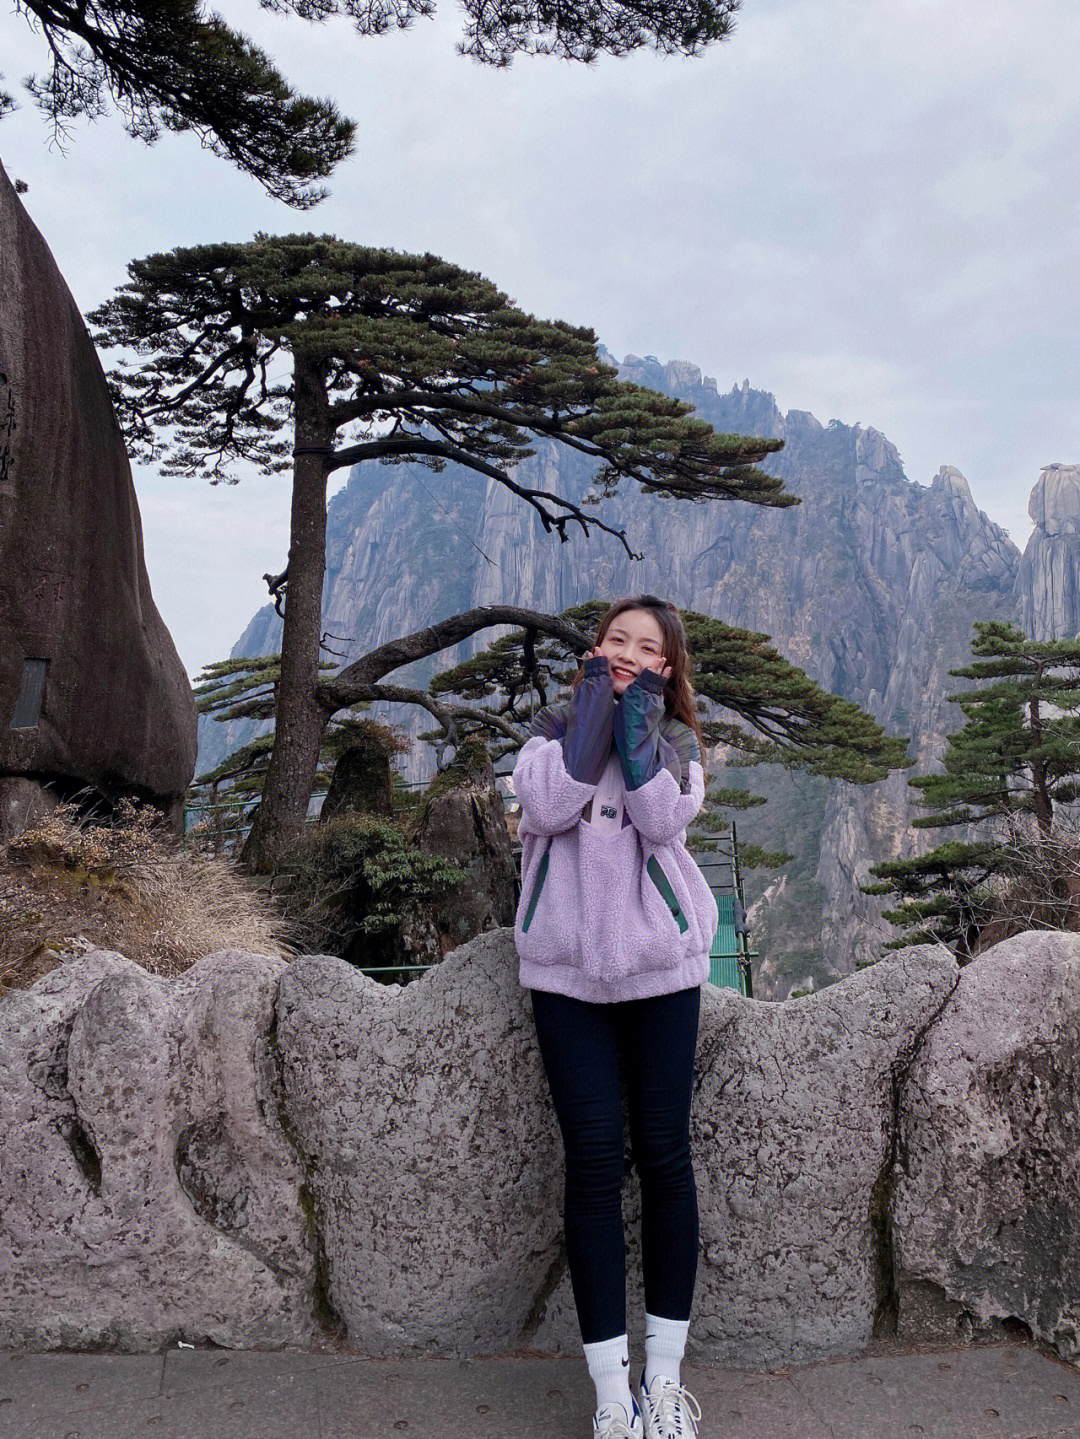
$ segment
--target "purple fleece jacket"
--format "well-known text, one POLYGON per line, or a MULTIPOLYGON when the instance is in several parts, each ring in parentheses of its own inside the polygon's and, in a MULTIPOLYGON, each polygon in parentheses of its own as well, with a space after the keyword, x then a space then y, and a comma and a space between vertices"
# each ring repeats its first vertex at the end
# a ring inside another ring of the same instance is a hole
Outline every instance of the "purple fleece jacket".
POLYGON ((641 998, 699 985, 707 978, 710 948, 717 922, 717 904, 685 845, 685 830, 704 802, 704 777, 692 730, 664 713, 661 678, 646 670, 616 700, 606 658, 586 660, 585 675, 568 704, 542 711, 518 759, 512 782, 521 806, 522 891, 515 926, 521 984, 599 1003, 641 998), (615 745, 625 784, 623 828, 604 833, 585 814, 615 745))

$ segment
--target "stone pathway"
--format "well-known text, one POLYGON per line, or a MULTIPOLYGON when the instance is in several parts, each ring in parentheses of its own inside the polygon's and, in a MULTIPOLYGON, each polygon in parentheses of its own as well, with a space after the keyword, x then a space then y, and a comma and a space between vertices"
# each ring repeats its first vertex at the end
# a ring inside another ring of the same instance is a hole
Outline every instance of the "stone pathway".
MULTIPOLYGON (((593 1392, 582 1361, 518 1355, 471 1361, 437 1360, 379 1361, 355 1357, 344 1351, 315 1353, 176 1349, 148 1356, 0 1351, 0 1436, 4 1439, 336 1439, 587 1439, 593 1392)), ((962 1347, 880 1345, 857 1357, 761 1372, 684 1365, 684 1380, 703 1406, 700 1439, 1055 1439, 1080 1439, 1080 1370, 1017 1340, 962 1347)))

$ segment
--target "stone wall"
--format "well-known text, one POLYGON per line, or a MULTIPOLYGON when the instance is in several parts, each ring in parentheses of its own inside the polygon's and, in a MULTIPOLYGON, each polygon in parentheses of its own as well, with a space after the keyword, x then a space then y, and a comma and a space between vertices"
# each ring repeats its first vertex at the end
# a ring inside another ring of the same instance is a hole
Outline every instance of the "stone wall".
MULTIPOLYGON (((181 1339, 248 1348, 337 1340, 372 1356, 580 1350, 561 1237, 562 1151, 509 929, 480 934, 410 986, 382 986, 333 956, 285 962, 234 952, 207 956, 173 982, 149 976, 121 956, 97 952, 70 959, 33 987, 0 1000, 0 1346, 158 1348, 181 1339)), ((1073 1358, 1080 1293, 1080 1203, 1074 1135, 1080 1106, 1080 935, 1026 934, 1004 941, 962 971, 941 947, 905 949, 811 997, 772 1005, 705 986, 691 1120, 701 1217, 701 1253, 689 1350, 691 1358, 752 1367, 855 1351, 897 1322, 906 1338, 960 1337, 1017 1320, 1073 1358)), ((626 1183, 630 1324, 641 1319, 638 1191, 632 1169, 626 1183)))

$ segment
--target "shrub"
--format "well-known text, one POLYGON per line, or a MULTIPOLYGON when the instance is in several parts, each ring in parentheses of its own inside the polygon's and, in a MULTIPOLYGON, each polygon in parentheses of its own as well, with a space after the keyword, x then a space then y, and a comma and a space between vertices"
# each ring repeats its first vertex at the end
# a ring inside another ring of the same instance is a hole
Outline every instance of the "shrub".
MULTIPOLYGON (((415 846, 400 825, 380 817, 344 813, 318 825, 306 825, 299 849, 290 857, 285 872, 288 881, 280 897, 290 942, 300 951, 333 953, 363 967, 382 967, 434 962, 440 955, 437 932, 425 914, 425 907, 449 888, 466 880, 466 872, 441 857, 428 855, 415 846)), ((405 971, 388 976, 392 979, 408 977, 405 971)))

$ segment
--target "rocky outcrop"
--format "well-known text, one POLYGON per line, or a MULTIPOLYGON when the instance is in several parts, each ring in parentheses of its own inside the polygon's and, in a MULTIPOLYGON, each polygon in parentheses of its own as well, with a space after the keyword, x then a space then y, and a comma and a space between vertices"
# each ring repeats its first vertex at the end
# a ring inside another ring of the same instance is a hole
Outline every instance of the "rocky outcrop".
POLYGON ((272 1005, 284 961, 232 951, 207 957, 174 980, 157 979, 120 955, 96 951, 63 964, 26 991, 8 992, 0 1002, 0 1347, 158 1349, 182 1339, 238 1347, 310 1342, 319 1332, 316 1240, 305 1210, 304 1172, 280 1122, 272 1005))
POLYGON ((903 1090, 893 1218, 901 1335, 954 1341, 1017 1320, 1069 1359, 1080 1360, 1080 1156, 1076 1140, 1080 1111, 1080 936, 1031 931, 996 945, 963 969, 955 992, 927 1035, 903 1090))
MULTIPOLYGON (((306 1158, 327 1259, 328 1292, 348 1326, 350 1345, 377 1355, 412 1351, 467 1355, 525 1344, 550 1351, 578 1352, 580 1341, 561 1241, 561 1146, 509 931, 478 937, 405 989, 381 987, 338 960, 320 957, 296 961, 282 977, 278 1029, 290 1126, 306 1158)), ((955 981, 955 963, 943 950, 922 948, 891 959, 810 1000, 770 1007, 706 987, 691 1124, 702 1219, 702 1249, 692 1338, 695 1357, 756 1364, 849 1350, 867 1342, 890 1286, 884 1208, 896 1115, 897 1076, 955 981)), ((642 1309, 637 1234, 640 1200, 634 1176, 627 1180, 630 1305, 642 1309)))
POLYGON ((1044 467, 1030 497, 1028 511, 1035 525, 1025 549, 1016 584, 1020 628, 1039 640, 1071 638, 1080 633, 1080 467, 1057 464, 1044 467))
POLYGON ((393 772, 391 758, 385 746, 372 735, 360 732, 336 760, 328 789, 320 810, 320 821, 325 822, 337 816, 362 814, 388 816, 393 812, 393 772))
POLYGON ((437 930, 442 953, 453 950, 477 934, 490 929, 513 925, 517 899, 517 875, 502 797, 495 783, 492 764, 485 745, 477 739, 469 739, 459 748, 451 765, 430 786, 413 840, 423 852, 447 859, 466 872, 466 881, 426 905, 426 914, 437 930))
POLYGON ((735 1366, 810 1360, 865 1347, 887 1314, 892 1298, 887 1205, 901 1077, 957 980, 957 962, 941 946, 905 949, 814 996, 782 1004, 760 1004, 706 985, 693 1107, 694 1145, 701 1219, 701 1261, 695 1300, 695 1354, 735 1366))
POLYGON ((153 601, 144 563, 140 520, 128 461, 102 371, 81 317, 47 247, 0 168, 0 573, 0 776, 22 776, 65 794, 90 786, 108 799, 129 791, 154 800, 177 816, 182 796, 194 770, 196 719, 191 686, 153 601))

